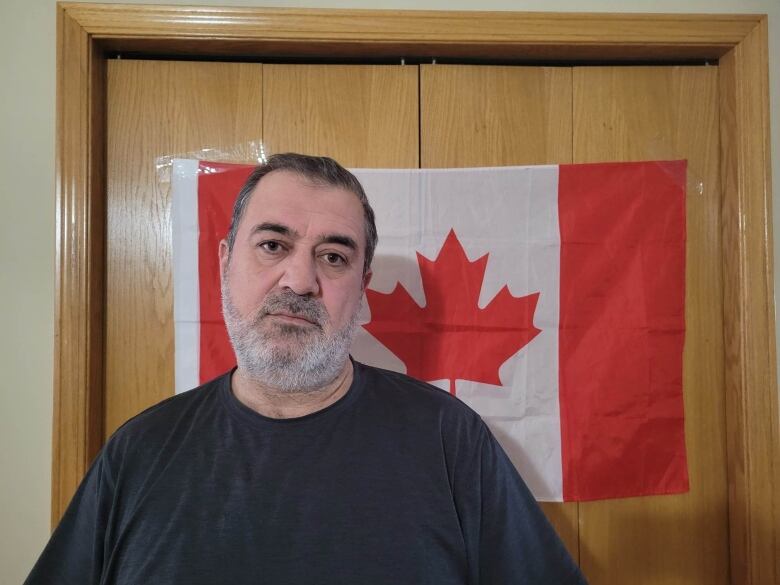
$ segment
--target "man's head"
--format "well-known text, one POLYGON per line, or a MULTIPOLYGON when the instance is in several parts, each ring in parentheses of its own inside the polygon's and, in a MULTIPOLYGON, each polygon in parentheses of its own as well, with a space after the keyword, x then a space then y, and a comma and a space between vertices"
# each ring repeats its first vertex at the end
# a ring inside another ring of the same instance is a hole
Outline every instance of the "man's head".
POLYGON ((331 158, 311 156, 294 153, 272 155, 264 164, 258 165, 249 176, 239 193, 235 202, 227 239, 228 249, 232 253, 237 231, 248 202, 261 178, 274 171, 287 171, 298 175, 316 185, 335 187, 350 191, 357 197, 363 208, 365 236, 364 275, 369 271, 378 240, 374 212, 369 203, 363 187, 354 175, 331 158))
POLYGON ((361 306, 363 291, 370 278, 370 259, 377 241, 373 213, 357 179, 331 159, 289 154, 274 156, 253 171, 237 198, 229 235, 220 244, 219 254, 222 278, 223 314, 240 367, 246 375, 267 386, 289 392, 313 391, 322 388, 335 379, 345 366, 361 306))

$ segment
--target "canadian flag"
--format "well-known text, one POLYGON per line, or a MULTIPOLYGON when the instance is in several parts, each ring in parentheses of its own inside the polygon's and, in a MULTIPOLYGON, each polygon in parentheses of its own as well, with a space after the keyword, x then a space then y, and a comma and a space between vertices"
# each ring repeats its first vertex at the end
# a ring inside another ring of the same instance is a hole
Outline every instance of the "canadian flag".
MULTIPOLYGON (((685 324, 685 161, 426 170, 356 170, 374 209, 380 238, 361 323, 351 354, 360 362, 407 373, 448 390, 481 414, 539 501, 572 501, 682 492, 688 489, 682 390, 682 358, 685 324)), ((176 160, 173 173, 174 278, 177 392, 192 388, 234 366, 235 360, 222 322, 217 245, 227 232, 234 200, 252 166, 176 160)))

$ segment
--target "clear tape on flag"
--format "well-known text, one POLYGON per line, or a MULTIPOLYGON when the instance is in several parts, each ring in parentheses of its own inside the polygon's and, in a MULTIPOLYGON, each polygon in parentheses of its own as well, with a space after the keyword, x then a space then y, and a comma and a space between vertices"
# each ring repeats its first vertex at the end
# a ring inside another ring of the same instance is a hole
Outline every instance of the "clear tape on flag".
MULTIPOLYGON (((189 159, 201 161, 222 162, 238 164, 260 164, 266 161, 268 155, 262 140, 254 140, 236 144, 226 148, 218 147, 206 147, 191 151, 160 155, 155 158, 155 169, 159 185, 166 185, 171 183, 172 172, 175 159, 189 159)), ((203 167, 200 172, 205 172, 203 167)))
MULTIPOLYGON (((676 158, 669 153, 676 150, 665 136, 660 134, 652 138, 643 140, 640 149, 642 153, 642 160, 647 161, 664 161, 676 158)), ((696 166, 691 164, 692 161, 687 161, 687 174, 685 186, 688 195, 694 195, 703 196, 708 186, 702 173, 696 166)), ((594 161, 595 165, 599 163, 594 161)))

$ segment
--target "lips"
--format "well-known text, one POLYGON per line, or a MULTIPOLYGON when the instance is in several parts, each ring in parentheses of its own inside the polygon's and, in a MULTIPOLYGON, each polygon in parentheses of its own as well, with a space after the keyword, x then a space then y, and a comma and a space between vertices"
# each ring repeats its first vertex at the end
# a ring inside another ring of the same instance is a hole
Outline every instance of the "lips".
POLYGON ((276 312, 272 313, 269 313, 269 316, 281 318, 292 323, 299 322, 297 323, 319 326, 319 324, 303 315, 299 314, 283 312, 276 312))

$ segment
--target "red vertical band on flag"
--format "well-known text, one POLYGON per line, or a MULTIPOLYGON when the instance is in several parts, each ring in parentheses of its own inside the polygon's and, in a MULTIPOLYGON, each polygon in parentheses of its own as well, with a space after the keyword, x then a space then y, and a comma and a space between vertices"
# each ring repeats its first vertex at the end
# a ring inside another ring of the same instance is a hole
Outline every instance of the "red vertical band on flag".
POLYGON ((218 250, 219 242, 227 235, 235 199, 253 167, 246 165, 200 162, 198 177, 198 210, 199 230, 198 245, 200 328, 200 381, 204 382, 224 373, 235 364, 234 352, 228 338, 221 311, 221 294, 218 250))
POLYGON ((684 439, 682 380, 682 353, 684 340, 685 268, 685 161, 670 162, 562 165, 559 174, 559 216, 561 239, 560 329, 559 333, 561 422, 564 500, 584 500, 688 491, 688 480, 684 439))

